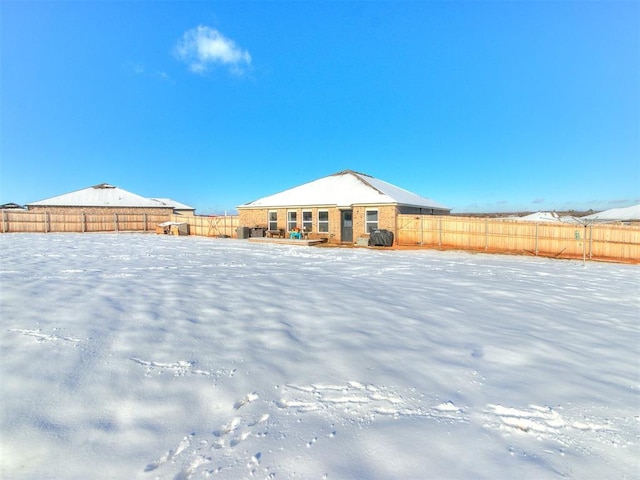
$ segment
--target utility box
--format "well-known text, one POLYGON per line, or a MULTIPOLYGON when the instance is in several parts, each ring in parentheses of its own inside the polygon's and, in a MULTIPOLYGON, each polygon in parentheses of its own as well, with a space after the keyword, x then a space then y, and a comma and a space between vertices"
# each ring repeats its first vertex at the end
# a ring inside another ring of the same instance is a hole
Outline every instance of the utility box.
POLYGON ((237 230, 237 238, 240 239, 245 239, 249 238, 250 234, 251 231, 249 227, 238 227, 237 230))
POLYGON ((254 238, 257 237, 264 237, 265 235, 265 230, 267 229, 260 227, 255 227, 251 229, 250 236, 254 238))
POLYGON ((370 242, 370 238, 362 236, 356 240, 356 245, 359 246, 369 246, 370 242))

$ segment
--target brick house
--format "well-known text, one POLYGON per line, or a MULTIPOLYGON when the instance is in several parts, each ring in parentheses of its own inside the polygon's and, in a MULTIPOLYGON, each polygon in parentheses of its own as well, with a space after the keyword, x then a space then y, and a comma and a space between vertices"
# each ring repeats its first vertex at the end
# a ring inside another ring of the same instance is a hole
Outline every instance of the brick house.
POLYGON ((438 203, 371 176, 349 170, 345 170, 308 183, 238 206, 239 225, 252 228, 259 227, 269 232, 277 232, 285 236, 295 228, 302 229, 309 238, 321 238, 333 243, 355 243, 360 238, 365 238, 377 230, 388 230, 395 233, 397 215, 402 214, 429 215, 448 215, 451 209, 438 203))
MULTIPOLYGON (((109 184, 104 183, 83 189, 27 204, 27 210, 35 212, 47 212, 53 214, 75 214, 79 213, 92 214, 149 214, 160 215, 164 214, 168 216, 174 213, 174 205, 167 199, 158 199, 146 198, 109 184)), ((179 204, 182 209, 190 209, 191 207, 179 204)))

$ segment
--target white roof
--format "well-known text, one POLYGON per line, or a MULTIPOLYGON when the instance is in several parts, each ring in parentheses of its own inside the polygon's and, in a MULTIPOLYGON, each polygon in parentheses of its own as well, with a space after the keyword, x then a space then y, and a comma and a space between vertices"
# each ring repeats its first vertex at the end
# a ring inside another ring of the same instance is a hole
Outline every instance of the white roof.
POLYGON ((355 205, 382 205, 386 204, 411 206, 430 209, 449 210, 449 208, 432 200, 420 196, 399 187, 367 175, 349 170, 345 170, 293 188, 238 206, 238 208, 309 206, 326 206, 349 207, 355 205))
POLYGON ((580 218, 580 220, 607 221, 621 221, 640 220, 640 204, 628 207, 620 208, 616 208, 588 215, 580 218))
POLYGON ((540 222, 561 222, 563 221, 559 215, 555 212, 546 212, 541 211, 517 218, 517 220, 533 221, 540 222))
POLYGON ((168 198, 151 198, 151 200, 154 200, 161 203, 162 205, 167 207, 171 207, 177 210, 195 210, 195 208, 168 198))
POLYGON ((146 198, 135 194, 114 186, 104 183, 76 191, 28 204, 30 206, 64 206, 87 207, 136 207, 167 208, 168 206, 155 200, 146 198))

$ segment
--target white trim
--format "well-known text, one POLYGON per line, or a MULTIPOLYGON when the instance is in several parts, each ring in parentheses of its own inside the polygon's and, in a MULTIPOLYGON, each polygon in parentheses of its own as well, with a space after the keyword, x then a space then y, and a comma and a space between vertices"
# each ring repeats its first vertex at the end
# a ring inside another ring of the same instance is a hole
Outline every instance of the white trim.
POLYGON ((308 209, 304 209, 303 211, 302 209, 301 225, 303 232, 304 232, 308 233, 313 231, 313 210, 308 209), (310 220, 305 220, 305 213, 311 214, 310 215, 310 220))
POLYGON ((379 209, 375 208, 376 209, 370 208, 372 209, 365 209, 365 223, 364 221, 365 229, 365 233, 371 234, 369 233, 371 233, 379 228, 379 209), (370 212, 375 212, 376 214, 376 218, 375 222, 371 221, 368 220, 368 213, 370 212), (371 229, 370 230, 369 226, 375 223, 375 228, 371 229))
POLYGON ((329 210, 323 210, 317 210, 317 231, 320 233, 329 233, 330 220, 329 210), (322 213, 326 213, 326 221, 321 221, 320 218, 320 214, 322 213), (324 225, 326 224, 326 230, 323 230, 320 228, 321 224, 324 225))

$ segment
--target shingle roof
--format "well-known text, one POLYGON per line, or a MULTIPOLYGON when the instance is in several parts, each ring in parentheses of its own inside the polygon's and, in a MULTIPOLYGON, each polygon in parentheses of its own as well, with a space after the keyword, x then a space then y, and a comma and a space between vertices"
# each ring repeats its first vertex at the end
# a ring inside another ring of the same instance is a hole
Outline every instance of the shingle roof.
POLYGON ((167 206, 155 200, 146 198, 109 184, 104 183, 91 187, 27 204, 29 206, 62 206, 85 207, 137 207, 160 208, 167 208, 167 206))
POLYGON ((355 205, 381 205, 390 204, 444 210, 450 210, 448 207, 371 176, 349 170, 345 170, 308 183, 238 206, 238 208, 257 208, 299 206, 328 206, 347 207, 355 205))

